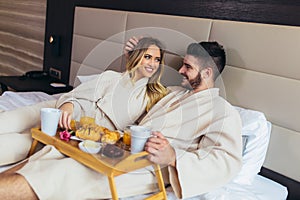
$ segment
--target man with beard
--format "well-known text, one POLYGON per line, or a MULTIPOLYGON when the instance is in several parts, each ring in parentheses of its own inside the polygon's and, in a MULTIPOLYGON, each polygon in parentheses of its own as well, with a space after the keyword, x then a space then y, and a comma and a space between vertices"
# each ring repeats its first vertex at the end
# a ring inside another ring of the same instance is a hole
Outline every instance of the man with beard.
MULTIPOLYGON (((157 103, 151 109, 140 122, 140 125, 151 127, 153 137, 149 138, 144 149, 149 152, 148 160, 161 165, 165 183, 170 184, 177 198, 187 198, 209 192, 229 182, 238 172, 241 166, 242 153, 241 130, 241 122, 238 112, 227 101, 220 97, 218 88, 213 88, 216 79, 225 66, 225 50, 216 42, 202 42, 192 44, 188 46, 186 55, 183 60, 183 64, 179 71, 183 76, 182 85, 186 87, 190 86, 190 89, 180 87, 170 88, 171 92, 157 103)), ((102 199, 111 198, 106 177, 78 163, 74 160, 60 155, 56 149, 50 147, 43 150, 42 154, 37 153, 32 156, 24 167, 20 165, 13 169, 0 175, 0 196, 5 199, 102 199)), ((120 197, 124 197, 152 192, 156 190, 156 182, 154 174, 145 170, 144 173, 130 173, 116 177, 116 185, 120 197)))
POLYGON ((172 92, 155 105, 139 124, 150 127, 154 130, 162 130, 153 132, 153 136, 148 141, 145 146, 145 150, 150 153, 149 159, 153 162, 168 166, 163 169, 164 179, 166 183, 170 183, 177 197, 181 198, 185 198, 205 193, 223 185, 236 175, 240 169, 242 156, 241 133, 241 123, 238 112, 225 100, 219 96, 219 89, 214 87, 215 81, 224 68, 226 60, 225 52, 222 46, 215 42, 202 42, 198 43, 193 43, 189 45, 181 67, 178 72, 183 76, 182 85, 185 89, 176 87, 174 88, 169 88, 172 92))

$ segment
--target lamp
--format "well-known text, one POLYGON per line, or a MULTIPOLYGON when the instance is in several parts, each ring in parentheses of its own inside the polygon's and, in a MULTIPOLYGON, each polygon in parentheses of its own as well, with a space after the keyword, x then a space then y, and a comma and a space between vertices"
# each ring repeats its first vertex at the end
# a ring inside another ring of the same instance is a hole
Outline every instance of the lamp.
POLYGON ((51 51, 53 56, 60 56, 60 36, 51 35, 49 38, 49 40, 48 40, 51 46, 51 51))

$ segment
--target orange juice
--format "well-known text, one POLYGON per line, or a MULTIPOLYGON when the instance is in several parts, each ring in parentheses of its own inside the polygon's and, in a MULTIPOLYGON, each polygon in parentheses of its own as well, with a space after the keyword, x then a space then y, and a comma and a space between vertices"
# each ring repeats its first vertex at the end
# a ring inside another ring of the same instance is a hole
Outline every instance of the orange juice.
POLYGON ((80 118, 80 124, 81 126, 85 124, 89 124, 90 125, 95 124, 95 118, 90 117, 86 116, 84 116, 80 118))
POLYGON ((75 132, 77 130, 76 126, 76 122, 73 118, 70 123, 71 129, 71 130, 75 132))
POLYGON ((131 144, 131 140, 130 131, 129 129, 125 129, 124 132, 123 138, 123 142, 124 144, 129 145, 131 144))

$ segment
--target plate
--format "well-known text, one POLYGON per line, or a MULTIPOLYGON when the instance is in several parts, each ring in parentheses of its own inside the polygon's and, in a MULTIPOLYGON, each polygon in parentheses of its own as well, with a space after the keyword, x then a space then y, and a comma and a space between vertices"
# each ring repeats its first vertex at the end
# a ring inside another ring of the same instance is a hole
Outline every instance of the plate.
POLYGON ((98 153, 100 150, 102 146, 102 144, 100 143, 89 140, 87 140, 80 142, 78 145, 80 150, 81 150, 87 153, 94 154, 98 153))

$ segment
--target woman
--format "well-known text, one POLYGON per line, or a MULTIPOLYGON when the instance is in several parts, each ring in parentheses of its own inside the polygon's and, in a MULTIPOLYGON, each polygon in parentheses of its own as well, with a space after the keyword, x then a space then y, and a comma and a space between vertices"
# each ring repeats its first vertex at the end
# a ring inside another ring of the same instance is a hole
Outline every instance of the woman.
POLYGON ((11 111, 1 113, 0 118, 3 122, 1 125, 0 138, 4 143, 0 149, 3 152, 0 156, 0 166, 17 162, 26 158, 32 142, 30 128, 35 127, 40 123, 40 109, 44 107, 60 107, 63 111, 60 122, 61 127, 70 128, 70 122, 73 115, 77 121, 82 116, 92 111, 97 123, 111 129, 123 130, 127 125, 131 124, 144 112, 149 110, 151 106, 166 94, 166 89, 158 82, 163 71, 163 56, 164 54, 163 47, 158 40, 150 38, 144 38, 134 50, 129 54, 131 55, 128 59, 126 72, 120 73, 109 71, 102 73, 99 78, 88 83, 84 83, 76 88, 71 92, 63 95, 56 104, 55 100, 42 102, 36 105, 28 106, 11 111), (10 123, 5 119, 13 119, 10 123), (112 124, 109 119, 113 120, 112 124), (124 85, 127 81, 129 83, 124 85))
MULTIPOLYGON (((57 107, 63 111, 60 120, 60 126, 66 128, 70 128, 70 122, 73 117, 77 119, 86 114, 92 111, 97 123, 111 129, 123 129, 128 125, 134 123, 144 112, 148 112, 154 104, 167 94, 167 89, 160 84, 160 78, 163 72, 163 56, 164 52, 161 44, 158 40, 151 38, 143 38, 139 42, 135 49, 130 53, 126 66, 126 71, 122 73, 111 71, 102 72, 97 79, 80 85, 71 92, 63 95, 57 102, 57 107)), ((15 170, 20 170, 16 173, 22 174, 22 176, 17 176, 22 183, 26 183, 27 192, 24 198, 33 199, 84 199, 89 196, 91 191, 96 193, 96 197, 91 199, 98 199, 99 193, 106 198, 110 196, 108 188, 107 177, 92 170, 78 163, 73 159, 66 157, 52 146, 48 145, 32 156, 25 162, 18 165, 4 174, 4 178, 13 174, 15 170), (38 176, 38 172, 46 169, 51 171, 46 178, 48 180, 43 180, 38 176), (72 181, 76 176, 80 181, 73 184, 65 184, 64 181, 72 181), (41 184, 35 181, 40 181, 49 185, 42 187, 43 192, 38 188, 41 184), (64 187, 71 187, 75 192, 64 192, 64 187), (62 178, 67 174, 70 174, 71 180, 62 178), (63 180, 61 185, 57 185, 57 180, 63 180), (91 177, 96 182, 89 182, 91 177), (33 184, 29 186, 26 182, 33 184), (54 191, 57 189, 61 191, 54 191)), ((155 178, 150 172, 141 176, 141 179, 148 184, 140 187, 146 188, 154 182, 155 178)), ((132 194, 136 194, 135 188, 132 194)), ((124 174, 123 178, 127 178, 124 174)))
POLYGON ((127 125, 132 124, 144 113, 149 111, 154 104, 167 94, 167 89, 160 83, 160 79, 163 72, 163 62, 164 52, 162 43, 155 38, 145 37, 140 40, 135 48, 129 53, 126 65, 126 71, 122 73, 111 71, 106 71, 99 75, 96 79, 80 85, 72 91, 62 96, 57 103, 57 107, 63 111, 59 123, 62 128, 71 129, 70 123, 73 118, 77 120, 82 116, 87 116, 95 118, 96 123, 111 129, 116 129, 123 130, 127 125))

